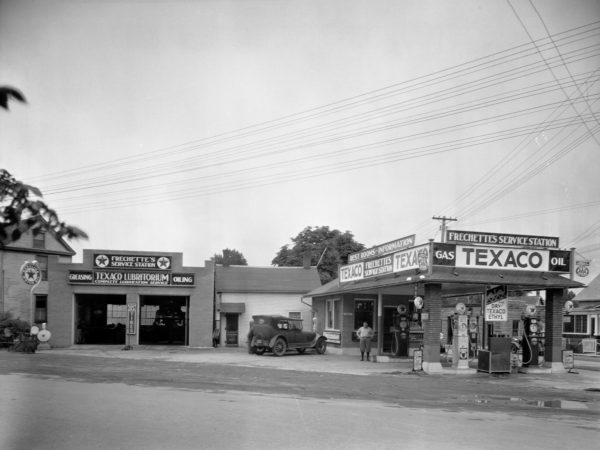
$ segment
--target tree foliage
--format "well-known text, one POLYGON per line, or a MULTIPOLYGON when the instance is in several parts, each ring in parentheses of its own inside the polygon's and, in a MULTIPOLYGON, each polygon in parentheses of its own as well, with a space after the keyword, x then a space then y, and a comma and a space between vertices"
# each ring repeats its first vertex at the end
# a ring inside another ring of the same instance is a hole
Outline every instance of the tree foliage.
POLYGON ((18 89, 8 86, 0 86, 0 107, 1 107, 7 110, 9 109, 9 100, 16 100, 26 104, 25 96, 18 89))
POLYGON ((234 249, 225 248, 221 254, 215 254, 211 259, 217 264, 221 264, 225 266, 236 265, 242 265, 247 266, 248 264, 246 259, 242 253, 234 249))
POLYGON ((87 234, 79 228, 65 223, 60 220, 56 212, 52 209, 42 200, 42 193, 38 188, 23 183, 17 180, 5 169, 0 169, 0 247, 6 245, 19 239, 25 232, 30 231, 35 235, 48 231, 53 231, 60 237, 65 237, 69 239, 78 238, 87 239, 87 234))
POLYGON ((316 266, 322 283, 324 284, 338 277, 338 267, 346 263, 349 254, 365 249, 364 245, 354 240, 353 234, 349 231, 342 232, 336 229, 332 230, 327 226, 309 227, 300 232, 295 238, 291 238, 293 245, 283 245, 271 263, 280 266, 304 266, 305 257, 311 266, 316 266))
MULTIPOLYGON (((74 226, 61 222, 56 212, 41 200, 42 194, 38 188, 23 183, 17 180, 5 169, 0 169, 0 248, 19 239, 26 231, 32 231, 34 236, 45 231, 54 231, 59 237, 87 239, 87 234, 82 230, 74 226)), ((9 101, 14 100, 26 103, 25 97, 19 90, 9 86, 0 86, 0 107, 9 110, 9 101)))

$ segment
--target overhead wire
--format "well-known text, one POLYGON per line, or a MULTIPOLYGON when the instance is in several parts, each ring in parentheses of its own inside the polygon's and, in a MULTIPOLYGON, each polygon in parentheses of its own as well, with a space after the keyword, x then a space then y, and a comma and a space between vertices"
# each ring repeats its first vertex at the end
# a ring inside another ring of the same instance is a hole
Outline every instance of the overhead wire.
MULTIPOLYGON (((488 125, 493 118, 500 120, 499 115, 406 135, 297 157, 291 155, 287 160, 261 163, 258 159, 276 155, 278 150, 291 152, 329 145, 349 139, 358 139, 412 125, 458 116, 501 104, 524 99, 518 97, 518 89, 511 90, 505 97, 491 95, 480 99, 447 106, 382 123, 367 124, 389 116, 404 113, 451 100, 512 81, 521 80, 543 71, 542 64, 548 68, 597 57, 596 46, 592 45, 566 52, 545 62, 523 64, 519 67, 380 107, 375 103, 442 84, 462 77, 473 76, 484 70, 519 61, 515 52, 511 60, 502 58, 504 51, 428 75, 291 115, 199 140, 96 165, 48 174, 46 181, 66 176, 86 176, 79 186, 81 191, 138 183, 169 170, 180 179, 163 183, 147 184, 143 189, 150 189, 153 185, 183 187, 178 190, 163 192, 161 198, 148 191, 136 192, 119 201, 109 200, 105 204, 95 203, 71 205, 73 212, 84 212, 99 207, 121 207, 138 200, 146 204, 173 199, 183 199, 331 174, 436 154, 528 135, 536 131, 532 126, 506 128, 496 133, 483 133, 462 141, 448 137, 440 143, 406 148, 405 144, 417 140, 459 132, 470 127, 488 125), (333 159, 366 150, 378 149, 403 144, 402 149, 380 155, 365 155, 340 163, 333 159), (331 163, 301 171, 274 172, 279 169, 311 161, 332 159, 331 163), (225 166, 227 172, 198 174, 188 180, 181 176, 186 171, 212 169, 225 166), (250 179, 231 180, 197 188, 194 183, 222 178, 234 178, 239 175, 250 176, 250 179), (310 123, 346 111, 348 116, 314 124, 310 123), (255 165, 236 169, 228 166, 249 161, 255 165), (170 156, 191 154, 189 158, 167 161, 170 156), (288 131, 284 130, 304 123, 304 128, 288 131), (284 131, 276 136, 261 137, 267 133, 284 131), (249 137, 260 137, 251 142, 238 142, 249 137), (366 111, 356 110, 369 105, 375 105, 366 111), (141 170, 145 171, 142 178, 136 178, 141 170), (85 174, 102 172, 96 177, 85 174)), ((598 120, 590 106, 590 113, 584 114, 575 109, 576 116, 548 121, 546 131, 575 126, 575 120, 587 124, 598 120)), ((535 95, 554 92, 562 87, 578 89, 581 80, 590 73, 573 75, 569 72, 570 80, 560 78, 555 89, 550 89, 547 81, 539 84, 549 89, 535 94, 534 85, 520 90, 535 95)), ((582 43, 598 30, 596 23, 557 34, 555 41, 568 45, 580 42, 567 33, 577 29, 582 43)), ((539 53, 541 46, 556 46, 551 37, 538 40, 538 46, 525 45, 514 47, 530 56, 539 53)), ((53 186, 56 191, 43 191, 58 196, 74 192, 74 184, 70 180, 53 186)), ((546 110, 565 103, 555 102, 531 107, 530 112, 546 110)), ((531 165, 524 173, 533 176, 539 174, 540 167, 531 165)), ((545 160, 549 163, 555 162, 567 153, 558 152, 545 160)), ((572 100, 580 102, 596 98, 597 93, 585 98, 572 100)), ((565 149, 581 141, 565 142, 565 149)), ((513 115, 505 114, 506 119, 519 117, 513 110, 513 115)), ((120 190, 105 194, 117 195, 125 191, 120 190)), ((496 196, 507 195, 505 190, 497 192, 496 196)), ((514 181, 514 190, 521 185, 514 181)))
MULTIPOLYGON (((114 174, 111 176, 100 176, 92 178, 87 177, 85 183, 77 185, 72 182, 67 182, 60 185, 51 186, 44 189, 46 195, 55 193, 61 190, 67 190, 89 186, 96 180, 101 180, 103 186, 110 180, 121 180, 127 182, 131 182, 133 173, 140 173, 141 167, 135 167, 119 174, 114 174)), ((164 167, 170 168, 171 172, 176 172, 181 166, 190 171, 192 167, 196 170, 203 168, 213 166, 213 164, 206 165, 206 158, 203 158, 204 165, 197 166, 192 166, 193 160, 186 160, 173 164, 174 163, 156 165, 152 168, 152 172, 148 172, 149 168, 146 168, 145 177, 150 177, 154 174, 164 174, 164 167)), ((362 129, 349 135, 326 137, 327 139, 310 143, 314 146, 326 143, 330 143, 354 137, 358 137, 385 130, 385 127, 392 126, 388 122, 385 126, 368 130, 362 129)), ((224 164, 244 160, 252 159, 255 155, 239 156, 240 152, 238 151, 242 145, 228 149, 232 151, 232 158, 226 161, 219 162, 216 164, 224 164)), ((439 111, 437 118, 445 117, 449 114, 455 114, 459 112, 473 111, 476 108, 482 108, 499 104, 500 100, 496 99, 496 101, 489 104, 482 103, 476 107, 466 108, 462 110, 456 109, 445 114, 439 111)), ((404 126, 417 123, 424 120, 429 120, 437 117, 432 115, 421 117, 419 121, 415 118, 411 119, 406 119, 402 122, 397 122, 392 125, 397 126, 404 126)), ((284 151, 289 151, 290 149, 280 147, 268 153, 263 152, 263 156, 270 155, 284 151)), ((305 142, 302 146, 303 150, 307 148, 309 143, 305 142)), ((219 156, 223 153, 216 151, 214 155, 219 156)), ((520 99, 525 97, 516 96, 512 99, 520 99)), ((550 91, 538 91, 538 93, 548 92, 550 91)))
MULTIPOLYGON (((294 118, 299 118, 306 121, 306 114, 317 112, 316 114, 321 114, 317 111, 324 109, 327 114, 349 106, 354 107, 359 100, 362 103, 374 100, 367 96, 375 93, 379 96, 374 99, 378 99, 385 95, 392 95, 386 92, 390 87, 377 90, 327 105, 324 107, 316 108, 301 113, 289 115, 284 118, 268 122, 264 122, 256 126, 249 127, 229 133, 224 133, 216 138, 208 138, 198 142, 207 142, 212 145, 220 137, 232 137, 247 136, 248 129, 251 133, 262 132, 276 126, 289 125, 289 121, 285 123, 285 119, 294 118), (244 130, 247 134, 238 134, 244 130), (263 126, 266 124, 270 125, 267 127, 263 126)), ((505 51, 464 64, 455 66, 411 81, 419 81, 422 88, 425 84, 428 77, 433 79, 426 83, 438 83, 442 80, 447 80, 450 75, 446 75, 445 78, 438 74, 449 73, 455 77, 462 74, 469 70, 469 64, 481 70, 485 63, 486 59, 490 60, 493 56, 508 52, 505 51), (464 69, 458 69, 463 65, 464 69)), ((153 160, 159 155, 160 151, 155 151, 140 155, 120 159, 111 163, 103 163, 112 167, 121 167, 128 161, 136 164, 142 161, 153 160)), ((571 31, 577 31, 573 36, 580 36, 598 30, 595 26, 598 22, 596 23, 576 28, 571 31), (593 25, 594 28, 584 29, 593 25)), ((166 157, 175 152, 189 151, 194 149, 194 147, 182 145, 168 147, 168 149, 176 149, 172 152, 168 152, 162 156, 166 157)), ((52 174, 48 174, 44 177, 63 177, 68 173, 74 173, 75 170, 68 172, 63 171, 52 174)), ((393 85, 394 88, 404 85, 408 86, 404 89, 415 89, 410 86, 410 81, 393 85)), ((91 166, 90 170, 96 170, 103 166, 99 164, 91 166)), ((562 39, 557 37, 557 41, 570 39, 572 37, 568 35, 562 39)), ((316 115, 312 115, 307 117, 312 119, 316 115)), ((567 32, 556 35, 559 36, 567 33, 567 32)), ((393 90, 391 94, 396 94, 393 90)), ((524 46, 518 46, 517 49, 524 46)))
MULTIPOLYGON (((213 183, 202 190, 191 192, 188 188, 181 190, 185 195, 177 198, 186 198, 211 194, 256 186, 261 186, 272 183, 272 179, 279 183, 282 179, 289 181, 336 173, 343 171, 369 167, 376 165, 430 155, 481 144, 483 142, 489 142, 506 138, 506 131, 493 133, 479 137, 477 141, 458 140, 454 142, 414 148, 401 154, 394 153, 377 157, 364 157, 353 160, 349 160, 339 164, 322 165, 319 169, 300 171, 295 168, 289 172, 281 174, 270 174, 257 177, 250 181, 245 181, 240 184, 213 183)), ((531 127, 521 127, 514 131, 523 135, 531 132, 531 127)), ((164 193, 165 199, 171 199, 178 191, 164 193)), ((98 205, 89 205, 85 203, 83 209, 97 209, 98 205)), ((123 200, 124 204, 130 204, 133 199, 132 195, 123 200)), ((116 202, 109 202, 106 207, 113 208, 119 206, 116 202)), ((561 122, 555 126, 560 127, 566 126, 561 122)), ((156 196, 150 195, 153 201, 157 201, 156 196)), ((294 167, 294 161, 290 161, 290 165, 294 167)))
MULTIPOLYGON (((477 188, 481 186, 485 182, 489 182, 489 175, 503 166, 509 161, 505 160, 499 164, 490 168, 487 173, 482 176, 477 182, 470 187, 468 191, 463 192, 460 197, 452 203, 457 205, 459 201, 466 197, 477 188)), ((577 85, 577 92, 579 95, 577 100, 584 98, 589 109, 591 106, 585 98, 585 94, 577 84, 578 83, 573 83, 573 85, 577 85)), ((518 146, 514 148, 510 155, 511 159, 514 157, 521 148, 521 144, 526 144, 528 140, 526 139, 518 146)), ((481 210, 481 205, 490 206, 490 198, 483 198, 479 204, 481 210)), ((585 90, 587 91, 590 87, 590 78, 586 82, 587 86, 585 90)), ((471 203, 471 213, 478 208, 471 203)), ((543 127, 544 121, 541 124, 540 130, 544 132, 543 127)), ((460 216, 464 218, 465 211, 463 211, 460 216)), ((574 77, 570 77, 572 81, 574 81, 574 77)), ((596 82, 596 80, 592 80, 592 84, 596 82)), ((569 101, 572 102, 571 97, 569 97, 569 101)), ((488 193, 491 189, 493 188, 488 188, 488 193)), ((597 70, 593 72, 595 73, 599 70, 597 70)), ((591 112, 593 116, 593 111, 591 111, 591 112)), ((504 190, 505 194, 506 190, 504 190)))

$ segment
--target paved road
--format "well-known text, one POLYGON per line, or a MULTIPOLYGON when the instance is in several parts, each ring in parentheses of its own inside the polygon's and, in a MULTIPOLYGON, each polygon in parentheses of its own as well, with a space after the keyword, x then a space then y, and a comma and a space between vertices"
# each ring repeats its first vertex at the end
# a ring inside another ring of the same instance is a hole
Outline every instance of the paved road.
POLYGON ((450 407, 468 409, 494 408, 527 413, 564 414, 564 408, 538 408, 539 402, 580 402, 585 408, 569 410, 575 414, 597 414, 600 408, 600 365, 600 359, 577 360, 575 372, 562 374, 533 374, 489 375, 484 373, 458 376, 450 375, 427 375, 412 371, 412 361, 396 364, 361 362, 352 357, 335 355, 297 354, 292 353, 282 358, 266 355, 250 355, 237 349, 193 351, 166 349, 155 349, 126 352, 118 350, 79 349, 75 350, 51 350, 30 355, 0 351, 0 374, 19 373, 93 383, 122 383, 141 386, 212 390, 229 390, 288 395, 304 397, 373 400, 406 406, 441 408, 450 407))
POLYGON ((242 351, 216 350, 195 351, 163 349, 124 351, 117 349, 47 350, 31 355, 0 352, 0 404, 7 405, 0 413, 1 449, 156 448, 313 448, 317 446, 332 448, 394 448, 397 434, 407 448, 513 448, 526 441, 529 448, 593 448, 600 434, 600 359, 576 359, 577 372, 558 375, 519 375, 497 376, 485 374, 456 376, 415 373, 409 361, 398 364, 362 363, 355 358, 332 355, 289 355, 283 358, 249 355, 242 351))

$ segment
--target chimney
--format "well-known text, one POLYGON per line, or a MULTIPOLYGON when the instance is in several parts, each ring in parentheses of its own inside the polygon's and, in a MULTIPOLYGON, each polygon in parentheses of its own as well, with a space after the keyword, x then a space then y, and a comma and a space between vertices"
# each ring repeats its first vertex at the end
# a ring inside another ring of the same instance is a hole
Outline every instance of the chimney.
POLYGON ((304 254, 303 259, 303 268, 306 269, 310 269, 311 265, 311 258, 310 254, 304 254))

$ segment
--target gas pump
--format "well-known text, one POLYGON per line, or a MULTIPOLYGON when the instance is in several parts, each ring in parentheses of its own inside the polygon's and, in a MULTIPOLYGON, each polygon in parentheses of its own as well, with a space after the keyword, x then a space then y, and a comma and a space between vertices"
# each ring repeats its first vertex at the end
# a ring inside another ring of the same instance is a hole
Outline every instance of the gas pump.
POLYGON ((478 336, 478 317, 471 316, 468 320, 469 328, 469 358, 473 358, 477 356, 478 336))
POLYGON ((523 359, 522 365, 525 367, 533 366, 537 366, 543 361, 544 351, 544 345, 543 341, 544 337, 544 325, 537 314, 537 308, 533 305, 526 305, 525 312, 522 318, 524 326, 524 333, 521 343, 523 359))
POLYGON ((397 308, 397 312, 394 313, 393 321, 394 325, 393 331, 394 337, 392 345, 392 353, 396 356, 408 356, 409 344, 409 337, 410 329, 408 313, 407 309, 405 305, 399 305, 397 308))
POLYGON ((468 368, 469 342, 468 316, 466 314, 467 310, 465 305, 459 302, 456 306, 456 313, 453 319, 453 326, 454 330, 453 337, 453 350, 454 354, 453 363, 454 367, 459 368, 468 368))

